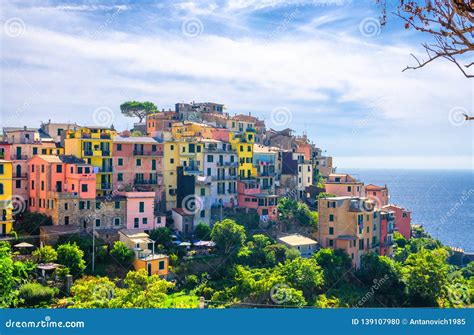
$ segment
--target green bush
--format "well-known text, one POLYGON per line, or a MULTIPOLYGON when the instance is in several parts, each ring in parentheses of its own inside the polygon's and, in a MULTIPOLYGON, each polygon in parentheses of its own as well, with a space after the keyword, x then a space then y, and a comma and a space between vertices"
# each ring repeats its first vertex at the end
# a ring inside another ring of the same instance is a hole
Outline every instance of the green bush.
POLYGON ((57 289, 49 288, 51 287, 44 286, 38 283, 27 283, 20 287, 19 292, 19 297, 23 305, 27 307, 41 307, 49 305, 53 300, 57 293, 57 289))

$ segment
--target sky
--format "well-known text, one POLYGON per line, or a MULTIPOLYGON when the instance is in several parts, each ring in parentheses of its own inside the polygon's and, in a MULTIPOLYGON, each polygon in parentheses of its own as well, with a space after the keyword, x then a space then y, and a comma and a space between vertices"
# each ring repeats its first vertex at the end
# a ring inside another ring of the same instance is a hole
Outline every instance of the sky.
POLYGON ((389 14, 387 25, 381 26, 379 20, 381 10, 373 0, 271 0, 179 1, 8 1, 1 4, 0 125, 38 127, 41 122, 74 122, 84 125, 113 125, 117 129, 131 128, 135 120, 120 115, 119 104, 129 100, 152 101, 161 109, 173 108, 176 102, 207 101, 224 103, 229 114, 250 114, 265 119, 268 128, 279 129, 290 128, 300 134, 305 133, 319 147, 333 157, 338 170, 351 167, 370 168, 474 169, 474 123, 463 122, 461 113, 474 114, 474 80, 465 78, 451 63, 439 61, 419 70, 401 72, 408 65, 414 65, 410 54, 423 55, 421 43, 430 41, 430 37, 404 28, 402 21, 389 14))

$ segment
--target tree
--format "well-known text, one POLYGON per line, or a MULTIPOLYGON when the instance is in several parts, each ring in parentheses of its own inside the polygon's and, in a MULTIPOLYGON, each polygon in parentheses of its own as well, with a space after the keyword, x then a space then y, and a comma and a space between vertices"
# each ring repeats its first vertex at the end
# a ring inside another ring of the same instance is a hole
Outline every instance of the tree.
POLYGON ((135 255, 133 251, 128 248, 124 243, 120 241, 116 241, 111 251, 110 252, 111 256, 115 258, 121 265, 125 267, 129 267, 134 258, 135 255))
POLYGON ((16 230, 20 233, 24 233, 34 235, 40 235, 40 226, 48 226, 52 225, 52 219, 49 217, 43 214, 35 212, 30 212, 26 211, 26 212, 20 214, 18 218, 15 223, 16 230))
POLYGON ((267 261, 267 257, 265 249, 268 246, 272 244, 272 242, 270 238, 262 234, 255 234, 247 243, 244 248, 240 249, 239 256, 242 260, 244 260, 246 264, 253 266, 265 266, 267 261))
POLYGON ((217 222, 214 226, 212 230, 211 235, 212 240, 216 243, 217 248, 223 253, 227 255, 235 254, 239 251, 243 244, 245 240, 245 228, 234 221, 229 219, 224 219, 223 221, 217 222))
POLYGON ((20 287, 19 292, 19 297, 22 305, 28 307, 48 307, 53 300, 55 296, 58 292, 58 289, 54 289, 37 283, 26 283, 20 287))
POLYGON ((327 248, 323 248, 313 255, 313 257, 316 261, 324 270, 325 284, 327 288, 333 287, 337 283, 341 280, 345 278, 345 276, 352 267, 352 263, 350 257, 344 250, 340 249, 334 250, 327 248))
POLYGON ((290 225, 297 223, 304 226, 309 226, 316 227, 318 222, 318 217, 317 212, 312 212, 306 204, 287 197, 280 198, 277 206, 280 217, 280 221, 284 222, 285 224, 290 225))
MULTIPOLYGON (((426 58, 421 59, 413 54, 412 55, 416 63, 414 66, 407 66, 403 71, 410 69, 418 69, 438 59, 445 59, 453 63, 463 74, 466 78, 474 78, 474 73, 470 69, 474 62, 472 61, 474 52, 474 2, 471 0, 424 0, 414 1, 398 0, 397 10, 394 14, 403 20, 406 29, 414 29, 419 32, 429 35, 433 38, 433 42, 429 43, 423 43, 422 45, 426 53, 426 58)), ((375 0, 383 5, 382 24, 386 22, 386 0, 375 0)))
POLYGON ((6 242, 1 241, 0 244, 0 308, 9 308, 14 303, 15 297, 14 289, 15 281, 13 274, 14 270, 14 263, 11 257, 11 250, 10 245, 6 242))
POLYGON ((425 307, 434 306, 439 306, 439 302, 444 296, 446 288, 448 284, 448 265, 446 264, 447 252, 440 248, 433 250, 422 249, 417 253, 410 254, 405 262, 403 269, 404 280, 407 286, 410 301, 413 306, 421 306, 425 307))
POLYGON ((467 266, 462 269, 462 275, 467 279, 471 279, 469 278, 474 277, 474 262, 471 261, 467 266))
POLYGON ((71 288, 73 307, 78 308, 111 308, 111 302, 115 295, 116 284, 106 277, 101 277, 85 276, 73 282, 75 283, 71 288))
POLYGON ((322 289, 324 284, 324 275, 322 269, 314 259, 307 259, 299 257, 291 261, 288 261, 278 267, 278 273, 284 276, 289 284, 296 289, 302 290, 306 298, 311 298, 316 293, 322 289))
POLYGON ((42 247, 37 249, 32 252, 32 255, 36 263, 49 263, 53 262, 57 260, 58 255, 55 249, 48 245, 46 245, 42 247))
POLYGON ((142 123, 143 119, 148 115, 157 111, 157 107, 154 103, 146 101, 147 102, 128 101, 120 105, 121 113, 128 117, 139 117, 139 123, 142 123))
POLYGON ((196 239, 197 238, 200 240, 209 240, 211 236, 211 228, 207 225, 203 223, 199 223, 196 227, 195 230, 196 239))
POLYGON ((67 267, 73 275, 78 275, 84 271, 86 267, 84 259, 84 252, 75 244, 68 243, 60 245, 57 249, 58 257, 58 263, 63 265, 67 267))
POLYGON ((155 241, 157 244, 162 245, 166 247, 172 244, 172 232, 169 228, 165 227, 161 227, 150 231, 149 235, 151 239, 155 241))

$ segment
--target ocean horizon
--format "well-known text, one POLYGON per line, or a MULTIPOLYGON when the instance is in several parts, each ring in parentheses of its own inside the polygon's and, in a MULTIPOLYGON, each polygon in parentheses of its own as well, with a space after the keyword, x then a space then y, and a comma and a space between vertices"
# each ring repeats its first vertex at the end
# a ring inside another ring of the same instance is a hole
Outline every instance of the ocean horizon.
POLYGON ((422 225, 431 236, 441 241, 444 245, 461 248, 468 252, 474 251, 474 191, 474 170, 409 169, 345 168, 338 168, 337 173, 349 173, 366 184, 387 185, 390 192, 390 202, 412 211, 412 223, 422 225))

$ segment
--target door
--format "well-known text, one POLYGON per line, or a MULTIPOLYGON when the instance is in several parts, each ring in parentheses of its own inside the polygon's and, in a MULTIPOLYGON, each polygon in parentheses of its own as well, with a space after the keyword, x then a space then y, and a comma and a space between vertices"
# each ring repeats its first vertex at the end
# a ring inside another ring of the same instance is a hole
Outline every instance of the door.
POLYGON ((3 235, 7 234, 6 233, 6 224, 2 224, 1 226, 1 230, 0 234, 3 235))
POLYGON ((17 159, 21 159, 21 151, 22 151, 21 147, 17 147, 16 150, 17 159))
POLYGON ((19 178, 21 177, 21 165, 17 165, 16 168, 16 177, 19 178))
POLYGON ((151 263, 147 263, 147 267, 148 275, 151 276, 152 274, 152 265, 151 263))

